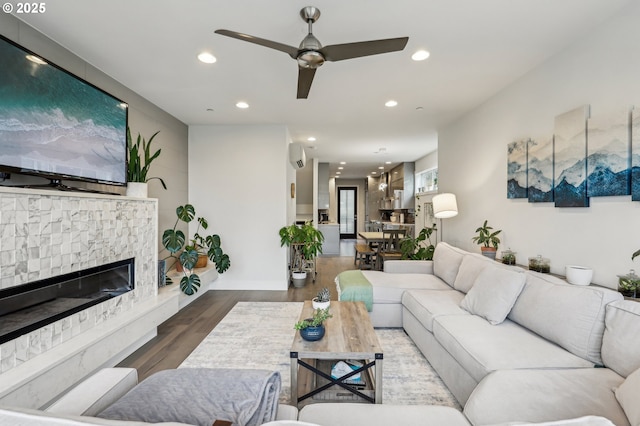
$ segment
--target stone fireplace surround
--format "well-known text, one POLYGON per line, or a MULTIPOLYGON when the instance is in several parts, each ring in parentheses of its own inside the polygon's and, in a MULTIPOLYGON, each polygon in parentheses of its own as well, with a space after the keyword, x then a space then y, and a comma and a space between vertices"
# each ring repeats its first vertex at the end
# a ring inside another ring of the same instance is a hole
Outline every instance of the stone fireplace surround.
POLYGON ((157 277, 157 210, 157 200, 84 193, 0 187, 0 287, 4 289, 42 279, 128 258, 135 257, 136 281, 134 290, 106 301, 0 345, 0 404, 37 408, 45 406, 79 380, 101 367, 115 365, 155 335, 157 326, 179 310, 178 294, 158 294, 157 277))

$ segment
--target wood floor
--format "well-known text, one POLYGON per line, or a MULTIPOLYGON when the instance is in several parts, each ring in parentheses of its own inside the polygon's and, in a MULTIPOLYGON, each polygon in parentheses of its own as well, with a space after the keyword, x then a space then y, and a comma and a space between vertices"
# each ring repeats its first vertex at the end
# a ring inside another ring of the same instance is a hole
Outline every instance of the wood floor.
POLYGON ((317 276, 314 284, 309 276, 304 288, 289 287, 288 291, 240 291, 222 290, 208 291, 178 313, 158 327, 158 335, 123 361, 117 366, 137 368, 140 381, 158 371, 178 367, 183 361, 214 328, 238 301, 299 301, 310 300, 323 287, 327 287, 331 293, 331 300, 338 300, 334 279, 339 272, 355 268, 353 250, 354 241, 342 241, 341 246, 341 256, 319 257, 317 261, 317 276))

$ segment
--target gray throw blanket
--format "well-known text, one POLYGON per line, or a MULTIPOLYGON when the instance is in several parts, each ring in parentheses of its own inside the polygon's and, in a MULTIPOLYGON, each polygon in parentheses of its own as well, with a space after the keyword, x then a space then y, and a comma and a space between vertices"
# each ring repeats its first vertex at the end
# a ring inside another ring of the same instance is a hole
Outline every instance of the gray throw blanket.
POLYGON ((167 370, 156 373, 144 380, 116 402, 100 413, 98 417, 109 419, 151 422, 179 422, 203 426, 211 426, 215 420, 227 420, 238 426, 254 426, 275 420, 281 386, 281 378, 279 372, 265 370, 245 369, 227 369, 183 368, 174 370, 167 370))

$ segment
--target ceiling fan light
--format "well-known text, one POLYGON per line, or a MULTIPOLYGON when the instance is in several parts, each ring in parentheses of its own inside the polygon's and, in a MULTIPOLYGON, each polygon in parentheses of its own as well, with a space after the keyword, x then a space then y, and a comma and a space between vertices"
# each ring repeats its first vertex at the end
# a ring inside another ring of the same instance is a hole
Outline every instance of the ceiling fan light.
POLYGON ((427 59, 430 55, 430 53, 428 51, 424 50, 418 50, 411 56, 412 60, 417 61, 421 61, 427 59))
POLYGON ((211 64, 215 63, 217 60, 215 56, 214 56, 210 53, 206 52, 202 52, 197 56, 200 61, 204 63, 211 64))
POLYGON ((316 51, 311 50, 309 51, 305 51, 300 53, 297 58, 298 65, 304 68, 316 68, 320 66, 324 63, 325 59, 321 53, 316 51))

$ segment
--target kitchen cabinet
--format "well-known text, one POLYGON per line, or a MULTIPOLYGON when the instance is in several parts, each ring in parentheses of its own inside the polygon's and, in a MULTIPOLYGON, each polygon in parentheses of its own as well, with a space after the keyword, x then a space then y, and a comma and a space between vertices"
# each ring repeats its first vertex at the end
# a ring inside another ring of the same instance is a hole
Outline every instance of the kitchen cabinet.
POLYGON ((340 244, 339 223, 330 223, 328 224, 319 224, 318 228, 322 233, 324 237, 322 248, 324 255, 340 255, 340 244))

